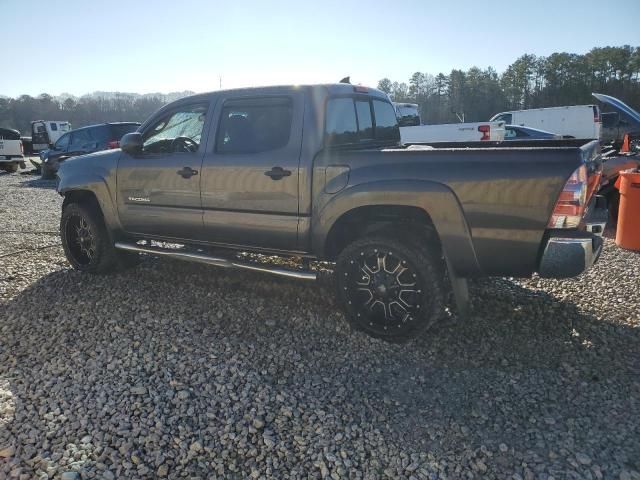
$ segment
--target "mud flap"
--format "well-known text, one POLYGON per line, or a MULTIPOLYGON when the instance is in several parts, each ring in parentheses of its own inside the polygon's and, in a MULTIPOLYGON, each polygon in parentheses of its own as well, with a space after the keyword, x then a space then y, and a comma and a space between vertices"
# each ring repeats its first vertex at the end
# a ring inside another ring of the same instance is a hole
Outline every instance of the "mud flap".
POLYGON ((470 300, 467 280, 466 278, 457 276, 447 256, 445 254, 445 260, 447 268, 447 272, 452 289, 453 297, 456 308, 457 314, 460 319, 464 319, 468 318, 470 311, 470 300))

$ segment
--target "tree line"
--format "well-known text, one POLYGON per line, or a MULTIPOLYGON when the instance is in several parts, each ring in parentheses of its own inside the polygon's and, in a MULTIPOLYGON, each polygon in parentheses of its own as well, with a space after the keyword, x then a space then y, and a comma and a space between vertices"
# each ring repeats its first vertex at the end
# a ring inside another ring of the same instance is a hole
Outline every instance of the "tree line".
POLYGON ((168 102, 193 92, 179 92, 167 95, 159 94, 152 94, 144 95, 124 93, 98 92, 78 98, 70 96, 62 97, 54 97, 48 94, 44 93, 36 97, 25 95, 15 98, 0 97, 0 126, 19 130, 23 135, 31 136, 31 121, 40 119, 70 121, 73 128, 105 122, 130 121, 142 122, 150 115, 168 102))
MULTIPOLYGON (((484 69, 473 67, 467 70, 454 69, 448 74, 414 73, 407 82, 398 82, 385 78, 379 81, 378 88, 391 95, 394 101, 419 104, 423 124, 445 123, 461 121, 482 121, 501 111, 529 108, 595 103, 592 92, 605 93, 619 98, 634 107, 640 106, 640 47, 625 46, 594 48, 584 55, 565 53, 554 53, 546 57, 526 54, 517 59, 501 74, 491 67, 484 69)), ((142 121, 166 103, 192 92, 179 92, 167 95, 97 92, 78 98, 69 96, 57 97, 44 93, 36 97, 25 95, 15 98, 0 97, 0 127, 19 129, 25 135, 30 135, 30 122, 39 119, 70 121, 74 128, 97 123, 117 121, 142 121)))
POLYGON ((394 101, 418 104, 424 124, 453 123, 464 120, 470 122, 487 120, 496 113, 510 110, 597 103, 590 93, 604 93, 618 98, 636 109, 640 106, 640 47, 625 46, 594 48, 584 55, 567 53, 554 53, 546 57, 526 54, 517 59, 501 74, 491 67, 484 69, 473 67, 467 70, 454 69, 448 74, 440 73, 435 75, 419 72, 414 73, 407 82, 399 82, 384 78, 378 82, 378 88, 389 94, 394 101))

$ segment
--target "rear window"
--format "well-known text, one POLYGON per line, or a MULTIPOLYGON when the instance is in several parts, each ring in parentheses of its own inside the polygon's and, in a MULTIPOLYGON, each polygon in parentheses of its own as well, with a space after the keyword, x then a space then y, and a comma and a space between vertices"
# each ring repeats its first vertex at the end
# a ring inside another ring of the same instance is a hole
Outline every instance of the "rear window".
POLYGON ((107 140, 112 140, 119 141, 125 134, 129 133, 134 132, 138 129, 139 125, 135 124, 124 124, 122 125, 111 125, 110 128, 111 133, 110 134, 110 138, 107 140))
POLYGON ((291 99, 286 97, 265 97, 259 98, 227 101, 223 107, 216 142, 216 151, 220 153, 257 153, 269 151, 285 147, 289 142, 292 124, 293 106, 291 99))
POLYGON ((400 142, 400 135, 394 107, 388 102, 382 100, 367 98, 339 97, 329 99, 326 109, 325 132, 325 142, 330 145, 351 145, 366 142, 384 143, 386 144, 400 142))

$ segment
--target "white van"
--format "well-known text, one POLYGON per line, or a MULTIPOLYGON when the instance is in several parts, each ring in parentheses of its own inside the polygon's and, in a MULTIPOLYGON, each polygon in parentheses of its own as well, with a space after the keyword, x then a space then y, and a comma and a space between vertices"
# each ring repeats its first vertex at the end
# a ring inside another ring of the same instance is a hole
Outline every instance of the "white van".
POLYGON ((24 169, 25 165, 23 153, 23 147, 19 131, 5 128, 0 128, 0 170, 4 170, 11 173, 17 171, 19 166, 24 169))
POLYGON ((554 107, 503 112, 493 116, 489 121, 504 121, 508 125, 524 126, 543 130, 567 137, 572 137, 580 139, 600 139, 602 125, 600 111, 598 105, 579 105, 575 106, 554 107))
POLYGON ((32 130, 32 147, 34 152, 50 148, 61 136, 71 130, 71 124, 67 121, 52 121, 39 120, 31 122, 32 130))

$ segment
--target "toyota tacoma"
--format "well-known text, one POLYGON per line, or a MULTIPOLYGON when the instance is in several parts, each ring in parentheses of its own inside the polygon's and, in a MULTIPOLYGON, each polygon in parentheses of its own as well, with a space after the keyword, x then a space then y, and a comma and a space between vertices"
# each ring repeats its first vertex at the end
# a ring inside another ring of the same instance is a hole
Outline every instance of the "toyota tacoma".
POLYGON ((542 276, 559 278, 579 275, 597 260, 603 245, 601 236, 607 217, 603 200, 595 195, 600 169, 598 141, 556 140, 541 142, 486 142, 421 145, 402 145, 394 107, 382 91, 348 84, 268 87, 220 91, 187 97, 166 105, 120 142, 120 148, 69 159, 59 169, 58 192, 64 197, 60 227, 64 251, 73 268, 88 273, 104 273, 135 264, 139 252, 226 267, 254 270, 301 279, 316 279, 315 259, 332 263, 336 293, 352 326, 390 342, 412 339, 442 318, 450 307, 464 315, 468 304, 467 278, 485 276, 529 277, 536 271, 542 276), (299 267, 288 268, 252 261, 262 253, 298 259, 299 267))

